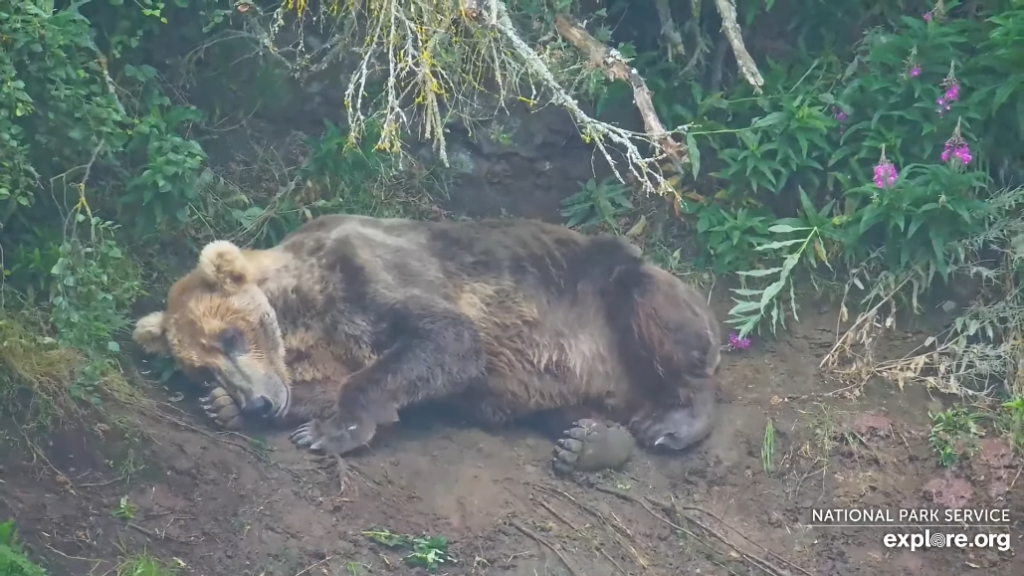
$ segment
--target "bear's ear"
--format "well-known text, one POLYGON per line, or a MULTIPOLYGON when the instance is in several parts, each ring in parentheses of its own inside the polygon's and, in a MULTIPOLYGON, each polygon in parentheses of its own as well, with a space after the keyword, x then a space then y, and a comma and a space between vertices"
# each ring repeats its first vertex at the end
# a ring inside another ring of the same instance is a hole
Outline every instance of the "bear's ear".
POLYGON ((134 341, 141 345, 143 349, 150 353, 170 356, 170 351, 164 329, 164 312, 153 312, 141 318, 137 321, 132 336, 134 341))
POLYGON ((227 240, 217 240, 206 245, 200 253, 198 268, 203 277, 226 293, 233 293, 250 282, 252 277, 251 266, 239 247, 227 240))

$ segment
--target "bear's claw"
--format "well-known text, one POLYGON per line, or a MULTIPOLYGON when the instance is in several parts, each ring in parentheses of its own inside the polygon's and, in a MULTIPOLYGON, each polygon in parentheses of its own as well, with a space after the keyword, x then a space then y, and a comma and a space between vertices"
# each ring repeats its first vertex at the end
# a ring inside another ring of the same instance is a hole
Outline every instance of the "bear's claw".
POLYGON ((306 448, 312 451, 322 451, 327 454, 342 455, 368 444, 374 435, 376 427, 370 423, 365 422, 343 426, 336 425, 333 418, 326 420, 313 420, 299 427, 291 434, 290 438, 297 446, 306 448))
POLYGON ((610 468, 618 468, 626 463, 632 455, 636 446, 635 438, 625 427, 615 424, 607 424, 593 419, 584 419, 574 423, 572 428, 564 432, 564 437, 559 439, 553 452, 552 467, 556 473, 565 475, 575 472, 592 472, 610 468))
POLYGON ((243 418, 237 404, 224 388, 217 387, 212 390, 208 396, 200 399, 200 404, 205 414, 211 419, 220 427, 226 430, 236 430, 241 429, 243 422, 243 418))

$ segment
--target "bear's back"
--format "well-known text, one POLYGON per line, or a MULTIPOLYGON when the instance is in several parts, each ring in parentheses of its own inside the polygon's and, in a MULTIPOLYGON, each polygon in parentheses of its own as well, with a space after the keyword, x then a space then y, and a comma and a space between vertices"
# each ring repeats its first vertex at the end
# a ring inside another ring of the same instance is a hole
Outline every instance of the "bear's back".
POLYGON ((598 288, 618 267, 641 264, 640 251, 624 240, 613 236, 586 236, 562 226, 526 219, 498 219, 456 222, 436 222, 343 215, 330 215, 311 220, 282 241, 281 248, 302 258, 315 258, 324 268, 357 268, 382 289, 401 292, 418 291, 441 296, 458 291, 458 286, 473 283, 517 286, 524 297, 546 299, 572 295, 584 283, 598 288))

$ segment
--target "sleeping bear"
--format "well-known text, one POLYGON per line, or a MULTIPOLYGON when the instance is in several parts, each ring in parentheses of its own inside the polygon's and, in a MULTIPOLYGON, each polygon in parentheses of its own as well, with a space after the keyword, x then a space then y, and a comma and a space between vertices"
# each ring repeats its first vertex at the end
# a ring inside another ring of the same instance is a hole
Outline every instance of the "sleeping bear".
POLYGON ((617 236, 586 236, 561 226, 517 218, 453 223, 332 215, 310 220, 270 250, 244 250, 225 240, 210 242, 201 252, 197 267, 170 287, 165 310, 139 318, 132 337, 148 352, 172 356, 190 378, 214 384, 203 405, 217 424, 235 430, 247 421, 292 427, 291 440, 298 446, 339 456, 369 444, 380 426, 396 423, 402 408, 437 400, 458 409, 479 425, 493 427, 540 414, 560 426, 553 461, 556 472, 589 471, 624 464, 636 445, 680 451, 705 438, 713 425, 721 343, 719 326, 703 297, 673 275, 644 260, 638 249, 617 236))

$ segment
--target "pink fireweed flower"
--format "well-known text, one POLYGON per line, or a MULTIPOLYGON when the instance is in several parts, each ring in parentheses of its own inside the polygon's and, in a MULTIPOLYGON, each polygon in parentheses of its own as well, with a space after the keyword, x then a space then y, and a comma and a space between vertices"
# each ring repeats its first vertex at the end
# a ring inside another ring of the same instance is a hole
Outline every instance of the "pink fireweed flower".
POLYGON ((957 147, 953 154, 961 163, 962 165, 966 165, 971 162, 972 158, 969 147, 966 143, 965 143, 958 147, 957 147))
POLYGON ((751 343, 749 338, 739 338, 736 333, 730 333, 729 336, 728 350, 743 350, 748 349, 751 343))
POLYGON ((833 106, 833 116, 836 121, 840 124, 839 130, 839 134, 843 134, 845 131, 845 124, 848 119, 848 114, 841 109, 837 107, 833 106))
POLYGON ((874 174, 873 181, 877 188, 888 188, 894 185, 898 177, 898 172, 894 164, 886 160, 883 155, 879 162, 874 168, 874 174))
POLYGON ((925 22, 930 22, 932 19, 932 12, 928 11, 930 12, 925 13, 922 17, 925 22))
POLYGON ((960 84, 955 82, 948 87, 943 95, 943 99, 947 102, 953 102, 958 101, 960 88, 960 84))
POLYGON ((945 142, 943 150, 941 154, 941 161, 948 162, 953 159, 957 160, 961 166, 965 166, 970 163, 973 158, 968 144, 963 139, 961 135, 960 121, 958 119, 958 123, 950 139, 945 142))
POLYGON ((958 101, 960 89, 959 83, 953 83, 946 89, 942 96, 939 97, 936 101, 938 108, 940 114, 951 109, 951 103, 958 101))
POLYGON ((945 92, 936 100, 939 115, 941 115, 946 111, 950 110, 951 103, 959 100, 960 90, 960 85, 955 76, 954 70, 955 66, 955 62, 951 60, 949 72, 941 85, 945 92))
POLYGON ((912 77, 917 77, 921 74, 921 70, 920 66, 916 65, 914 65, 910 68, 909 72, 909 76, 912 77))

